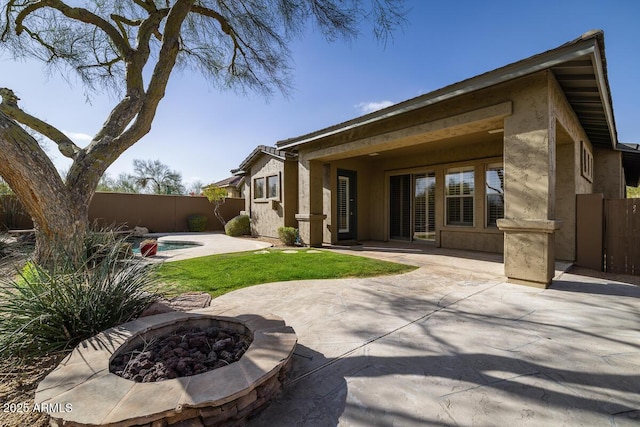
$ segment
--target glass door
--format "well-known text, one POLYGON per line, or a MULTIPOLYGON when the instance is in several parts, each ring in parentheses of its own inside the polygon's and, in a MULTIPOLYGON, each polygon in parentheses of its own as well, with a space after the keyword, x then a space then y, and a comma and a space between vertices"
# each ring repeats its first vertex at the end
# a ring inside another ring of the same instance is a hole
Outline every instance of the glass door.
POLYGON ((428 173, 396 175, 390 177, 390 187, 389 238, 399 240, 422 241, 435 241, 435 172, 426 172, 428 173))
POLYGON ((431 172, 423 174, 415 174, 414 177, 413 230, 412 240, 417 241, 435 241, 435 173, 431 172))

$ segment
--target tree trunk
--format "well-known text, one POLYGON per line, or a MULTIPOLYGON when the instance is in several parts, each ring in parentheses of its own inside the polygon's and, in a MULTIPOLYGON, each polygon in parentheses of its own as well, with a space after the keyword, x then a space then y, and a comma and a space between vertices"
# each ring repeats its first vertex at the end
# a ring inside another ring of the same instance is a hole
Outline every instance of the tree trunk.
POLYGON ((60 255, 69 255, 74 259, 79 260, 82 253, 84 240, 89 227, 88 220, 88 208, 93 192, 87 190, 88 186, 80 185, 70 189, 65 185, 51 161, 33 138, 12 120, 0 112, 0 174, 7 182, 33 220, 36 232, 36 249, 34 254, 36 261, 47 263, 56 259, 60 255))

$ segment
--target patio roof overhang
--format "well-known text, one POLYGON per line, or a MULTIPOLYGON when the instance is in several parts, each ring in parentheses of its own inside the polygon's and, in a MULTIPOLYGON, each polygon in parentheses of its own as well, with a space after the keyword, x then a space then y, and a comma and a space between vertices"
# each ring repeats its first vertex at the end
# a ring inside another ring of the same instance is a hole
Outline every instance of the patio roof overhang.
POLYGON ((552 72, 592 143, 597 146, 619 149, 607 74, 604 46, 604 34, 600 29, 586 33, 577 39, 551 50, 412 99, 397 104, 389 107, 306 135, 277 142, 276 145, 279 150, 295 150, 302 145, 369 125, 447 100, 545 70, 552 72))

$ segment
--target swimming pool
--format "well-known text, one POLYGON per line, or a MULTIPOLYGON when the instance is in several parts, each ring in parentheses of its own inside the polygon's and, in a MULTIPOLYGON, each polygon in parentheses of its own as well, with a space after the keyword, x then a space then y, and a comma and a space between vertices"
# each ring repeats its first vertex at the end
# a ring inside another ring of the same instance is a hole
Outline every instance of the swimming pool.
MULTIPOLYGON (((193 248, 193 247, 202 246, 201 243, 182 241, 158 241, 158 252, 173 250, 193 248)), ((132 244, 132 249, 135 254, 140 253, 139 243, 144 239, 137 239, 131 242, 132 244)))

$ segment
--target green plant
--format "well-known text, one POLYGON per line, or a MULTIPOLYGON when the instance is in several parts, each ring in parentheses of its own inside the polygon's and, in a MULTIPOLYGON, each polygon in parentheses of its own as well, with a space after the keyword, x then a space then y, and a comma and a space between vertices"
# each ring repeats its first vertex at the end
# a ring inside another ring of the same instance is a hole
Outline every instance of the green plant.
POLYGON ((282 227, 278 228, 278 237, 282 242, 284 244, 288 246, 293 246, 296 242, 298 234, 298 229, 291 227, 282 227))
POLYGON ((226 221, 222 216, 219 210, 220 206, 225 203, 227 195, 228 195, 226 190, 213 184, 208 186, 203 189, 203 194, 207 197, 208 201, 214 205, 214 213, 223 226, 226 226, 226 221))
POLYGON ((251 234, 250 221, 249 217, 246 215, 238 215, 229 221, 225 226, 225 233, 230 236, 235 237, 243 235, 247 235, 251 234))
POLYGON ((200 232, 204 231, 207 223, 208 218, 203 215, 195 214, 189 216, 187 220, 188 224, 188 230, 191 232, 200 232))
POLYGON ((121 246, 112 246, 108 252, 101 253, 99 259, 90 255, 78 266, 77 259, 66 256, 57 257, 56 265, 49 265, 45 268, 30 261, 15 279, 3 279, 0 283, 0 357, 13 357, 28 359, 72 348, 80 342, 104 330, 128 321, 134 318, 159 297, 155 291, 157 265, 133 259, 122 259, 121 246))

